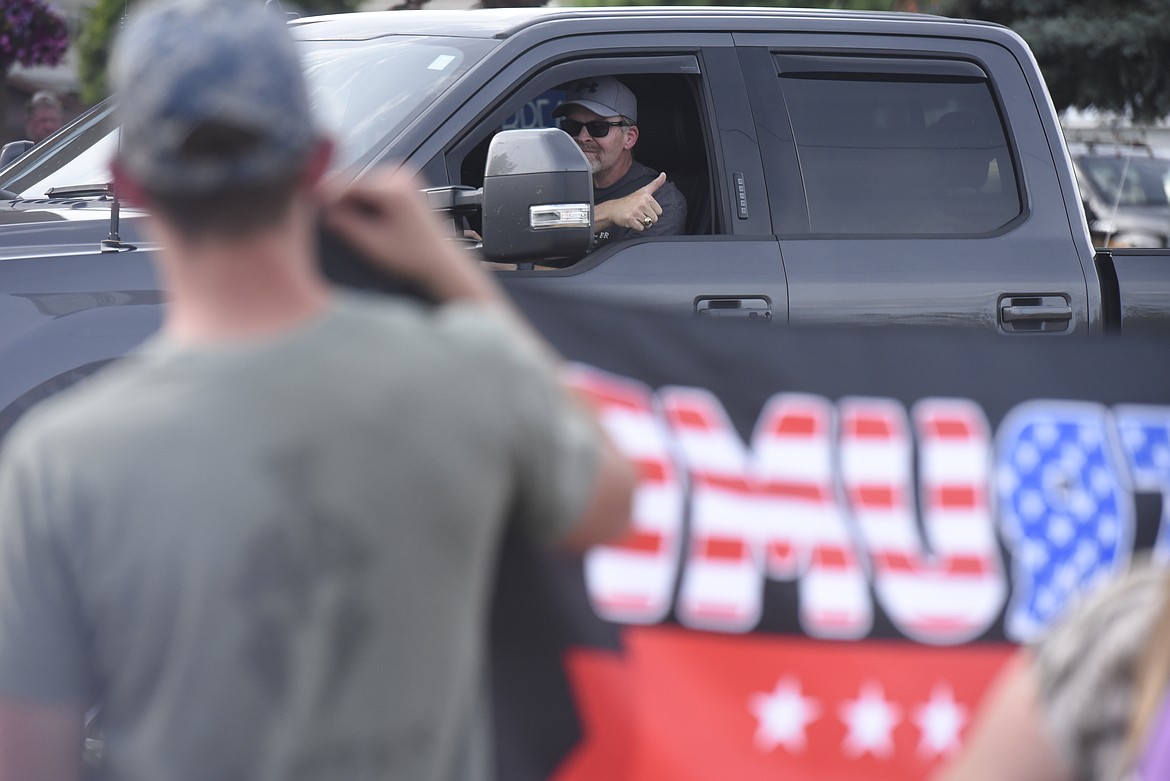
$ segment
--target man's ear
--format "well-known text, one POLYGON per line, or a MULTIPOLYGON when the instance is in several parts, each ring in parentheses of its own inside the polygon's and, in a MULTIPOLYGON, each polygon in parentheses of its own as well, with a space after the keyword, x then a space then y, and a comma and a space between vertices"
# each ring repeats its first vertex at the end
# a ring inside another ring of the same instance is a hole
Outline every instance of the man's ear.
POLYGON ((636 143, 639 136, 638 125, 632 125, 627 128, 625 143, 623 148, 628 149, 632 149, 636 143))
POLYGON ((310 189, 314 189, 322 180, 329 168, 335 148, 334 142, 329 138, 321 137, 317 142, 308 159, 303 170, 302 179, 302 184, 310 189))
POLYGON ((113 183, 115 192, 120 200, 135 206, 146 207, 148 199, 142 187, 125 170, 119 160, 115 158, 110 165, 113 176, 113 183))

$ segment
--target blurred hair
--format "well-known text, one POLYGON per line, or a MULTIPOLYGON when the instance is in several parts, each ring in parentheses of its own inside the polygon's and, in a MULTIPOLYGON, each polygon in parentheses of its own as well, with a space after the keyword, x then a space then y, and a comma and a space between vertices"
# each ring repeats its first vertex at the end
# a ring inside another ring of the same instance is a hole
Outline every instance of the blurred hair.
POLYGON ((288 213, 300 176, 300 171, 278 181, 230 189, 225 192, 193 195, 145 191, 152 211, 167 221, 184 240, 195 243, 212 238, 223 239, 239 238, 278 224, 288 213))
POLYGON ((38 108, 43 106, 47 107, 51 107, 59 111, 63 111, 63 105, 59 98, 52 92, 47 90, 40 90, 33 94, 29 100, 27 106, 27 110, 30 115, 38 108))
MULTIPOLYGON (((218 187, 210 191, 189 192, 184 189, 161 189, 139 182, 149 198, 152 209, 167 220, 185 240, 197 242, 202 238, 236 238, 278 224, 286 214, 303 171, 303 163, 263 181, 218 187)), ((202 122, 192 130, 176 153, 179 158, 195 164, 229 164, 246 158, 260 141, 256 134, 236 126, 218 122, 202 122)))
POLYGON ((1160 705, 1170 688, 1170 572, 1164 576, 1163 604, 1151 631, 1136 670, 1133 710, 1122 754, 1122 764, 1117 777, 1134 767, 1152 726, 1160 705))

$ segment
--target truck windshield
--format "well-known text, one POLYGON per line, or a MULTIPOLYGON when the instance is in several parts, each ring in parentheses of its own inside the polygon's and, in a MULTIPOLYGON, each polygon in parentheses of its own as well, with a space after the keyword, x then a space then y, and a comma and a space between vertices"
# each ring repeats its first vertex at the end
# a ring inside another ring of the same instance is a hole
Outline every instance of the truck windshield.
MULTIPOLYGON (((338 142, 333 167, 339 170, 379 151, 392 142, 405 125, 489 51, 493 42, 478 39, 407 36, 389 36, 367 40, 300 40, 310 99, 322 128, 338 142)), ((50 188, 105 183, 111 180, 109 163, 119 140, 111 101, 96 107, 0 173, 0 187, 23 198, 44 198, 50 188)))

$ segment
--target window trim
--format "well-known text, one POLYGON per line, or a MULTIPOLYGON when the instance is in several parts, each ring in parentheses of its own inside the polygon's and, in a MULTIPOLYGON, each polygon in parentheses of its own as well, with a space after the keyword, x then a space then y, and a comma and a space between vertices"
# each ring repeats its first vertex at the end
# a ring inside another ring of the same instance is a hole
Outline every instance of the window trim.
POLYGON ((459 181, 463 159, 484 139, 478 134, 482 128, 498 126, 515 112, 515 100, 518 95, 536 87, 530 94, 534 97, 559 85, 585 76, 616 75, 638 73, 689 76, 702 75, 697 54, 648 54, 616 57, 601 57, 575 58, 569 57, 542 68, 528 79, 517 83, 513 88, 493 102, 492 108, 467 126, 454 141, 445 147, 442 154, 448 181, 454 183, 459 181))
POLYGON ((967 233, 867 232, 836 233, 811 230, 812 221, 802 170, 798 167, 803 213, 803 229, 797 228, 791 220, 777 220, 777 235, 784 239, 890 240, 925 239, 938 240, 995 238, 1012 231, 1029 217, 1029 201, 1016 142, 996 82, 988 74, 988 69, 975 58, 928 50, 912 53, 901 50, 871 49, 862 54, 849 50, 764 48, 772 64, 780 109, 788 125, 788 141, 794 160, 799 160, 799 146, 793 132, 789 97, 783 83, 785 79, 836 80, 888 82, 977 83, 985 85, 1005 141, 1019 203, 1019 211, 1014 218, 993 230, 967 233))

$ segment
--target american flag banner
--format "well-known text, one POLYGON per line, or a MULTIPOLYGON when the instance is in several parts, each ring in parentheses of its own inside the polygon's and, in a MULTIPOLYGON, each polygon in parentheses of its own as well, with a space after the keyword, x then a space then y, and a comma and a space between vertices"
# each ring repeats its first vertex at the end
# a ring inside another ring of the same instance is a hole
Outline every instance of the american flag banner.
MULTIPOLYGON (((1124 456, 1129 467, 1134 491, 1170 496, 1170 410, 1164 407, 1152 406, 1147 407, 1122 405, 1115 410, 1120 441, 1124 456)), ((1170 502, 1163 501, 1158 536, 1154 546, 1154 557, 1163 562, 1170 562, 1170 502)))
POLYGON ((492 621, 492 683, 498 778, 517 779, 892 781, 924 779, 960 749, 986 689, 1020 644, 1037 639, 1077 598, 1117 576, 1137 552, 1148 549, 1170 566, 1170 343, 1142 339, 998 338, 952 330, 816 330, 667 316, 516 293, 517 304, 572 365, 568 380, 595 405, 609 434, 637 466, 638 484, 630 530, 623 539, 591 550, 582 561, 533 549, 515 534, 507 539, 492 621))
POLYGON ((908 648, 884 642, 848 643, 751 635, 728 636, 669 628, 638 628, 624 633, 622 654, 578 648, 568 654, 565 665, 582 714, 584 738, 552 776, 560 781, 613 778, 653 781, 666 778, 683 780, 781 778, 808 781, 923 777, 957 749, 982 692, 1010 652, 1005 647, 981 645, 943 651, 923 646, 908 648))
POLYGON ((1007 618, 1009 634, 1021 639, 1034 639, 1077 593, 1115 575, 1127 561, 1132 549, 1134 518, 1130 480, 1116 443, 1116 429, 1105 407, 1080 403, 1031 402, 1015 409, 1002 428, 998 476, 1003 530, 1015 549, 1015 590, 1007 618))
POLYGON ((624 624, 656 623, 664 619, 670 611, 681 543, 684 494, 682 479, 669 454, 669 435, 652 408, 653 395, 649 388, 639 383, 582 369, 571 372, 570 380, 602 410, 602 423, 637 469, 638 488, 628 534, 616 544, 597 547, 587 554, 585 576, 591 594, 591 603, 602 618, 624 624))

